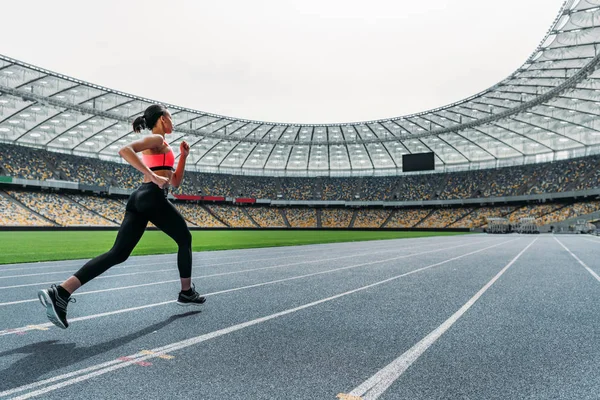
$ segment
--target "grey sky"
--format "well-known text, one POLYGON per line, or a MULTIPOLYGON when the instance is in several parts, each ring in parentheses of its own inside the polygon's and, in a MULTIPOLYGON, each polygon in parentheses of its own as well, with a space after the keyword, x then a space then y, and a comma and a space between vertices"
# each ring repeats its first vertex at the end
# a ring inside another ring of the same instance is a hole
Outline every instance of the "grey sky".
POLYGON ((102 1, 9 1, 2 5, 3 20, 0 53, 42 67, 111 88, 165 102, 228 116, 277 122, 322 123, 362 121, 396 116, 426 110, 460 100, 487 88, 510 74, 526 60, 543 38, 558 12, 564 0, 434 0, 416 1, 394 0, 362 0, 156 1, 106 0, 102 1))

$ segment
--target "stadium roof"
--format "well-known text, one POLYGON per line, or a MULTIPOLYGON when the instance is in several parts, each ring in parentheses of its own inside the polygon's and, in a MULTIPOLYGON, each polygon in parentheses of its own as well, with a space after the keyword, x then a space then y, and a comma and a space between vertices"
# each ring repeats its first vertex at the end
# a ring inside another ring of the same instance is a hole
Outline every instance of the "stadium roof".
MULTIPOLYGON (((183 138, 192 146, 187 164, 192 169, 202 171, 253 174, 304 176, 325 175, 385 175, 402 173, 402 154, 434 151, 437 169, 445 171, 541 162, 600 153, 600 73, 597 69, 600 61, 600 0, 567 0, 543 41, 524 64, 507 78, 488 89, 466 99, 440 108, 404 116, 372 121, 318 125, 263 122, 226 117, 167 104, 173 116, 175 128, 171 141, 175 150, 183 138)), ((118 161, 117 148, 137 137, 131 132, 131 121, 154 101, 85 82, 0 55, 0 142, 45 148, 49 150, 118 161)))

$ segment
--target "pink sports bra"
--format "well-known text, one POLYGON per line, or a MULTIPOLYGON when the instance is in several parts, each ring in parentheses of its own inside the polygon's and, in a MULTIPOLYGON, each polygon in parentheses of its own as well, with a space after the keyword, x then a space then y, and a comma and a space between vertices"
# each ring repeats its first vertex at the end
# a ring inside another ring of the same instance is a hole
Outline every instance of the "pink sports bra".
POLYGON ((155 154, 147 155, 142 153, 142 159, 144 163, 148 166, 150 170, 154 171, 159 170, 169 170, 174 171, 173 167, 175 159, 174 154, 170 146, 169 146, 165 140, 163 143, 168 145, 169 150, 167 153, 155 154))

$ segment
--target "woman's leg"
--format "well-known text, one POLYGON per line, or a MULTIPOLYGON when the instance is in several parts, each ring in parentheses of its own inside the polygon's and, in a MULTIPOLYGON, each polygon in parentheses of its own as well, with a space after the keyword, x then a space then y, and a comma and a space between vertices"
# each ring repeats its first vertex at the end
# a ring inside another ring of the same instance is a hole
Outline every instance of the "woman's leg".
POLYGON ((204 303, 206 299, 197 292, 191 284, 192 254, 191 247, 192 239, 191 234, 184 219, 174 206, 165 197, 156 208, 149 216, 151 222, 177 242, 178 246, 178 265, 182 288, 177 300, 177 304, 181 306, 199 306, 204 303))
POLYGON ((191 244, 192 246, 192 239, 191 234, 184 219, 175 207, 166 199, 153 209, 149 216, 149 220, 176 242, 178 246, 178 252, 177 261, 182 287, 182 291, 188 291, 191 287, 192 253, 191 244))
POLYGON ((67 305, 71 300, 70 295, 82 285, 104 272, 114 265, 125 261, 141 237, 147 224, 147 219, 141 214, 135 211, 130 208, 131 198, 124 218, 115 242, 111 250, 89 261, 77 272, 59 286, 53 285, 48 289, 43 289, 38 292, 38 297, 46 309, 46 313, 51 322, 61 328, 66 329, 69 325, 66 317, 67 305))
POLYGON ((78 288, 106 271, 113 266, 125 262, 141 238, 144 232, 148 222, 147 218, 140 213, 129 210, 127 210, 113 246, 109 251, 89 261, 70 278, 60 286, 71 293, 78 288))

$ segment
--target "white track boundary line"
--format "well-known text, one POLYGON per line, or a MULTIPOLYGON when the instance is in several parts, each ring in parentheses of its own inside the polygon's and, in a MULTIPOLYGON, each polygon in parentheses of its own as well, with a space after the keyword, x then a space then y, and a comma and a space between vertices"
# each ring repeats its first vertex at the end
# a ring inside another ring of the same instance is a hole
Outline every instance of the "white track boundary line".
MULTIPOLYGON (((353 254, 349 255, 326 259, 321 259, 298 262, 258 268, 220 273, 207 275, 201 275, 194 278, 197 279, 221 276, 243 273, 263 270, 283 268, 291 266, 338 260, 348 258, 373 255, 391 252, 396 252, 406 250, 404 247, 400 249, 393 249, 374 252, 369 252, 353 254)), ((130 286, 80 292, 75 294, 74 297, 91 293, 99 293, 103 292, 127 289, 138 287, 142 287, 159 284, 170 283, 179 281, 179 279, 174 280, 169 280, 130 286)), ((39 301, 35 298, 33 299, 17 300, 15 301, 0 303, 0 307, 20 304, 39 301)), ((479 244, 482 242, 476 242, 458 246, 454 246, 430 251, 431 252, 437 252, 445 250, 468 246, 475 244, 479 244)), ((415 255, 414 253, 406 255, 407 256, 415 255)), ((167 272, 172 270, 163 270, 167 272)), ((155 273, 160 271, 151 271, 155 273)))
POLYGON ((561 242, 555 237, 554 238, 555 240, 581 265, 599 282, 600 282, 600 276, 595 272, 581 260, 572 252, 561 242))
MULTIPOLYGON (((249 255, 223 255, 215 254, 216 252, 243 251, 249 251, 253 253, 261 252, 273 255, 286 254, 293 252, 301 253, 314 252, 315 248, 306 248, 306 246, 320 246, 339 247, 352 244, 354 248, 363 244, 375 242, 382 242, 380 243, 374 243, 378 246, 368 246, 371 248, 384 247, 388 247, 392 245, 392 241, 401 241, 411 242, 416 240, 425 239, 444 238, 448 240, 456 238, 458 236, 439 236, 435 237, 403 238, 374 240, 370 241, 360 241, 338 242, 315 244, 267 247, 225 250, 197 251, 192 253, 194 258, 202 258, 202 262, 235 258, 236 259, 241 258, 247 260, 249 255), (207 257, 212 255, 216 257, 207 257)), ((0 272, 40 269, 59 268, 67 266, 75 266, 82 265, 91 260, 91 258, 74 260, 62 260, 45 261, 4 264, 0 264, 0 272), (60 265, 44 265, 36 266, 33 264, 47 264, 50 263, 55 263, 60 265), (4 268, 4 267, 22 266, 18 268, 4 268)), ((177 253, 166 253, 162 254, 135 255, 130 258, 150 258, 154 259, 159 258, 176 257, 177 253)), ((129 267, 133 265, 128 264, 120 267, 129 267)), ((135 265, 150 265, 145 263, 135 265)))
MULTIPOLYGON (((251 288, 297 279, 349 269, 381 262, 437 252, 449 249, 450 248, 444 248, 433 251, 429 251, 400 256, 385 260, 349 266, 292 277, 256 284, 205 294, 205 296, 230 292, 251 288)), ((143 306, 124 309, 71 319, 70 322, 80 321, 100 317, 108 316, 141 309, 173 303, 174 301, 166 301, 143 306)), ((116 288, 112 288, 80 293, 74 296, 93 293, 129 289, 137 287, 149 286, 158 284, 179 282, 179 279, 116 288)), ((25 327, 1 330, 0 336, 12 334, 19 332, 24 332, 35 329, 27 326, 25 327)), ((11 304, 20 304, 26 302, 36 302, 40 300, 36 299, 31 299, 14 302, 11 304)), ((27 324, 39 327, 52 327, 52 323, 44 323, 42 324, 27 324)), ((451 249, 468 246, 466 245, 452 247, 451 249)), ((319 260, 320 262, 329 260, 319 260)))
MULTIPOLYGON (((447 250, 447 248, 436 250, 390 258, 385 260, 375 261, 328 270, 297 276, 244 286, 236 288, 223 290, 211 293, 203 294, 207 296, 226 293, 273 284, 298 279, 345 270, 359 267, 367 265, 372 265, 393 260, 440 251, 447 250)), ((159 306, 175 302, 175 300, 161 302, 142 306, 123 309, 70 319, 70 323, 80 321, 129 312, 147 308, 159 306)), ((42 324, 28 324, 28 326, 10 329, 5 329, 0 331, 0 336, 10 335, 19 332, 24 332, 35 329, 29 326, 44 327, 52 327, 53 323, 44 323, 42 324)), ((486 249, 501 245, 502 243, 485 248, 486 249)), ((466 246, 456 246, 452 248, 465 247, 466 246)))
POLYGON ((145 360, 155 358, 165 354, 170 353, 255 325, 327 302, 355 293, 362 291, 441 265, 496 247, 515 241, 520 239, 514 239, 509 241, 490 246, 455 257, 380 281, 329 297, 266 316, 248 321, 225 328, 160 347, 150 350, 153 354, 139 353, 128 356, 129 361, 114 360, 44 380, 0 392, 0 397, 14 394, 58 381, 63 381, 13 398, 13 400, 22 400, 37 396, 81 382, 134 364, 145 360))
MULTIPOLYGON (((157 272, 162 272, 173 271, 173 269, 160 269, 158 270, 149 270, 137 272, 118 274, 105 275, 95 278, 95 280, 102 279, 107 279, 126 276, 130 276, 147 274, 151 274, 157 272)), ((289 258, 301 257, 306 256, 303 254, 301 255, 256 259, 246 259, 241 261, 229 262, 217 264, 211 264, 210 267, 252 262, 259 261, 279 260, 289 258)), ((0 287, 0 290, 4 290, 25 287, 45 285, 55 283, 55 281, 50 281, 48 282, 40 282, 34 283, 5 286, 0 287)), ((405 247, 398 247, 387 250, 378 250, 378 253, 382 253, 409 249, 412 247, 409 246, 405 247)), ((206 266, 196 266, 193 270, 206 269, 206 266)), ((139 264, 139 266, 152 265, 158 264, 165 265, 164 263, 154 263, 152 264, 139 264)), ((357 257, 363 254, 375 254, 371 252, 365 253, 356 253, 357 257)), ((125 268, 123 267, 112 267, 111 271, 118 268, 125 268)), ((24 275, 26 276, 41 275, 43 274, 33 274, 31 275, 24 275)), ((428 243, 423 245, 418 247, 427 247, 428 243)), ((331 254, 332 255, 339 251, 332 251, 331 254)), ((167 263, 166 265, 173 264, 177 264, 175 263, 167 263)), ((481 243, 479 242, 474 242, 474 244, 481 243)), ((348 250, 343 253, 348 253, 348 250)), ((74 272, 72 270, 68 272, 74 272)))
POLYGON ((581 239, 588 241, 589 242, 590 242, 598 244, 600 244, 600 241, 592 239, 584 238, 581 239))
MULTIPOLYGON (((244 260, 229 262, 222 263, 218 264, 210 264, 210 267, 233 264, 246 263, 249 261, 261 261, 276 260, 284 258, 288 258, 303 257, 305 254, 299 254, 297 255, 276 256, 272 257, 255 259, 248 260, 248 257, 244 260)), ((4 276, 0 276, 0 279, 10 279, 25 277, 45 275, 49 275, 67 273, 74 273, 75 269, 70 270, 39 273, 18 275, 4 276)), ((171 262, 159 262, 149 263, 133 264, 122 266, 115 266, 109 269, 111 270, 140 267, 144 267, 152 265, 175 265, 177 264, 176 260, 171 262)), ((197 266, 194 268, 204 268, 207 266, 197 266)), ((122 275, 116 275, 119 276, 124 276, 122 275)), ((143 271, 142 273, 147 271, 143 271)), ((103 278, 107 278, 106 276, 103 278)))
POLYGON ((530 243, 481 289, 466 303, 455 313, 443 323, 411 348, 350 392, 349 395, 359 397, 364 400, 373 400, 378 398, 434 343, 487 291, 504 273, 507 269, 511 267, 523 253, 533 245, 538 239, 536 238, 530 243))
MULTIPOLYGON (((279 255, 275 254, 270 257, 262 258, 254 258, 250 259, 246 256, 243 260, 226 262, 222 263, 196 266, 195 268, 202 268, 244 263, 251 261, 264 261, 285 259, 305 256, 305 253, 311 251, 302 251, 302 254, 290 255, 283 253, 285 255, 279 255)), ((74 273, 75 269, 68 270, 38 273, 4 276, 0 276, 0 279, 14 279, 24 277, 59 274, 66 273, 74 273)), ((145 263, 122 265, 115 266, 110 269, 112 271, 120 269, 151 266, 152 265, 176 265, 177 261, 167 262, 161 262, 145 263)), ((332 249, 331 253, 344 252, 348 253, 343 249, 332 249)), ((16 270, 22 270, 20 269, 6 269, 0 271, 1 272, 16 270)), ((388 243, 388 246, 377 246, 376 248, 380 247, 385 248, 390 247, 388 243)), ((370 248, 368 249, 372 251, 374 249, 370 248)), ((200 263, 201 263, 206 260, 201 260, 200 263)), ((116 276, 124 276, 122 275, 113 275, 116 276)), ((396 250, 399 248, 395 248, 392 250, 396 250)), ((109 277, 108 275, 103 278, 109 277)))

